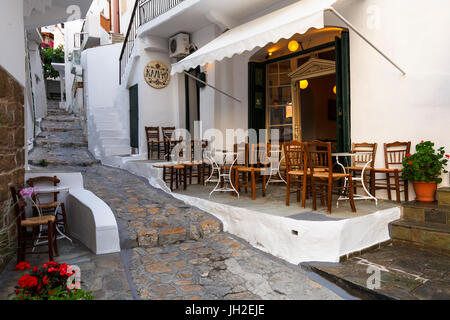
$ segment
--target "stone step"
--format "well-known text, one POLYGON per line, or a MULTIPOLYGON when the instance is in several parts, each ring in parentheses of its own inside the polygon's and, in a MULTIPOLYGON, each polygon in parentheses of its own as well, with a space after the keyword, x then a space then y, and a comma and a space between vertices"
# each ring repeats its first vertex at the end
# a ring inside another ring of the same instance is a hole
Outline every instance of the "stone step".
POLYGON ((129 146, 130 144, 130 139, 128 138, 102 138, 101 141, 102 145, 106 146, 119 145, 124 145, 129 146))
POLYGON ((39 147, 46 147, 67 148, 77 148, 88 147, 88 143, 86 142, 70 142, 56 141, 40 139, 36 139, 36 146, 39 147))
POLYGON ((400 220, 398 220, 391 223, 391 236, 395 244, 404 245, 432 251, 443 254, 450 255, 450 226, 442 224, 438 224, 419 222, 400 220))
POLYGON ((99 162, 92 158, 88 152, 86 148, 44 148, 36 147, 29 155, 29 165, 40 166, 43 160, 48 166, 91 166, 99 162))
POLYGON ((425 203, 421 202, 411 201, 403 205, 403 220, 413 222, 426 223, 441 224, 450 226, 450 206, 440 205, 436 202, 430 203, 425 203))
POLYGON ((74 122, 78 119, 72 115, 68 115, 70 116, 48 116, 42 119, 45 121, 54 122, 66 122, 71 123, 69 122, 74 122))
POLYGON ((450 187, 442 187, 444 188, 439 188, 437 191, 437 200, 440 206, 441 205, 450 206, 450 187))
POLYGON ((100 138, 100 139, 107 138, 127 138, 127 134, 125 132, 118 130, 102 130, 98 131, 100 138))
POLYGON ((106 156, 113 156, 130 155, 131 153, 131 147, 127 146, 103 146, 103 154, 106 156))

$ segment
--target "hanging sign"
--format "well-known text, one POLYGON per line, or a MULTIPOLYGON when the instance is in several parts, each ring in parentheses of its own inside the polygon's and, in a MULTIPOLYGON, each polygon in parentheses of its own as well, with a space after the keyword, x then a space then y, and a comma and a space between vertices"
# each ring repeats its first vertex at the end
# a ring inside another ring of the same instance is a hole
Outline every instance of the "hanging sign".
POLYGON ((169 69, 163 62, 159 61, 152 61, 147 64, 144 71, 144 77, 149 86, 157 89, 161 89, 167 87, 170 81, 170 73, 169 69))

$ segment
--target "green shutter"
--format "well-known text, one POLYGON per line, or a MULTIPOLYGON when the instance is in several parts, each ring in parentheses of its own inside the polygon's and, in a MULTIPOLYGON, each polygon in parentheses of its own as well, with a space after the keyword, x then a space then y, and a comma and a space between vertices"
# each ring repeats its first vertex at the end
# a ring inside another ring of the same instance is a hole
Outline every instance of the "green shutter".
POLYGON ((130 144, 132 148, 139 148, 139 114, 138 91, 138 85, 129 88, 130 106, 130 144))
POLYGON ((350 66, 349 43, 349 32, 342 32, 341 38, 335 37, 336 55, 336 77, 337 99, 337 134, 338 152, 348 152, 351 148, 351 135, 350 102, 350 66))
POLYGON ((261 63, 249 62, 249 80, 248 91, 249 95, 248 116, 248 127, 257 130, 261 129, 265 129, 266 125, 266 89, 265 82, 266 84, 265 73, 265 64, 261 63))

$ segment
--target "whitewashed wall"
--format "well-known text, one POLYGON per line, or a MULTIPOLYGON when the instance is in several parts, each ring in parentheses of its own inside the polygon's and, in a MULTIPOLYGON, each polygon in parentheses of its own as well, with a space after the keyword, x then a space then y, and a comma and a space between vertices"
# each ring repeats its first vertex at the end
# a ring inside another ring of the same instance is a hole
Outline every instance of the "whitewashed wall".
MULTIPOLYGON (((450 48, 450 38, 448 28, 448 20, 450 8, 450 2, 445 0, 421 1, 395 0, 372 0, 368 1, 342 0, 334 7, 407 72, 404 77, 396 69, 357 36, 354 32, 350 31, 351 79, 351 132, 353 141, 363 141, 378 142, 379 150, 376 161, 376 166, 384 167, 383 142, 412 140, 413 147, 422 140, 434 140, 438 147, 443 145, 450 154, 450 136, 447 132, 450 121, 450 92, 447 88, 450 81, 450 60, 447 55, 450 48)), ((442 185, 449 185, 449 178, 446 174, 442 185)), ((326 23, 335 24, 333 19, 327 19, 326 23)))
POLYGON ((115 44, 87 49, 82 52, 82 64, 84 72, 85 72, 84 77, 86 88, 86 102, 87 106, 100 107, 113 107, 116 96, 116 91, 119 87, 119 57, 121 48, 121 44, 115 44))
POLYGON ((133 0, 121 0, 119 1, 120 11, 119 9, 120 15, 120 30, 121 34, 126 35, 126 34, 129 24, 134 6, 135 1, 133 0))
POLYGON ((23 8, 23 1, 11 0, 2 1, 2 8, 0 11, 0 20, 1 24, 0 33, 0 37, 5 42, 2 46, 2 50, 0 50, 0 65, 8 71, 11 75, 15 77, 18 82, 25 86, 25 50, 24 31, 23 8))
POLYGON ((72 62, 68 60, 69 54, 73 53, 74 47, 74 34, 81 32, 82 27, 83 23, 83 20, 75 20, 77 21, 72 21, 65 24, 65 84, 66 102, 66 106, 70 106, 74 104, 72 97, 72 89, 75 75, 71 73, 72 62))

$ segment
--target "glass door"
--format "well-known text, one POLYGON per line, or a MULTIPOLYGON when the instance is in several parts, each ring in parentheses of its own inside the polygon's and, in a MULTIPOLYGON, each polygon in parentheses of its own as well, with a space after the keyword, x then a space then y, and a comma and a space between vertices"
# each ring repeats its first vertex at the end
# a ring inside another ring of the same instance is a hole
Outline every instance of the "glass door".
POLYGON ((291 71, 291 64, 290 60, 281 61, 272 63, 267 66, 267 99, 268 103, 267 114, 267 127, 270 137, 270 129, 278 129, 280 142, 287 142, 293 140, 293 108, 291 86, 291 80, 288 75, 291 71))

